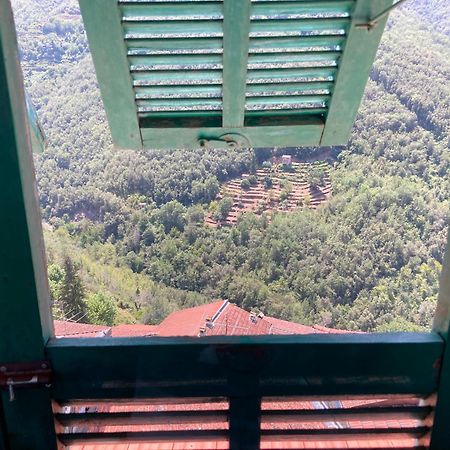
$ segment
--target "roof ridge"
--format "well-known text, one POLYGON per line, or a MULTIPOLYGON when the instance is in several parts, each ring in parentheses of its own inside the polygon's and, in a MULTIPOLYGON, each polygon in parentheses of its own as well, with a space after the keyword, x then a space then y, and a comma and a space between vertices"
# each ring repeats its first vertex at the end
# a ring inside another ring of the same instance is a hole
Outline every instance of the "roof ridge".
POLYGON ((212 317, 211 320, 213 323, 219 318, 222 313, 227 307, 230 303, 228 300, 224 300, 223 303, 212 317))

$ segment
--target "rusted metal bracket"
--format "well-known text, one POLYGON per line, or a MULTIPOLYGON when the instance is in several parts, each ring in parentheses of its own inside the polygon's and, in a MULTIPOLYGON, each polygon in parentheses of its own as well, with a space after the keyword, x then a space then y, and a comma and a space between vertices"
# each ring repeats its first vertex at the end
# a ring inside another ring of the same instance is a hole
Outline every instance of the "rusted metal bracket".
POLYGON ((405 2, 407 0, 398 0, 397 2, 374 17, 364 24, 357 24, 356 27, 359 28, 365 28, 369 31, 376 27, 381 19, 382 19, 388 15, 392 10, 397 8, 401 4, 405 2))
POLYGON ((20 388, 30 388, 42 385, 49 387, 52 373, 50 363, 47 361, 35 361, 31 362, 25 363, 0 364, 0 388, 9 390, 9 398, 11 402, 15 400, 15 389, 20 388))

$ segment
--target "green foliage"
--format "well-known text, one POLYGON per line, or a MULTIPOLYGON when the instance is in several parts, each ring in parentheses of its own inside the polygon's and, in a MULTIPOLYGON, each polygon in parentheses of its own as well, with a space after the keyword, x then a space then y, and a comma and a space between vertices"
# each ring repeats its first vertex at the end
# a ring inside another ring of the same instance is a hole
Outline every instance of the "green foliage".
POLYGON ((235 277, 229 285, 227 289, 227 298, 238 305, 247 310, 251 310, 254 308, 264 309, 264 307, 269 295, 269 291, 266 285, 261 281, 254 277, 244 276, 235 277))
POLYGON ((290 191, 286 189, 283 189, 280 194, 279 197, 280 202, 282 202, 288 199, 289 195, 290 195, 290 191))
MULTIPOLYGON (((89 295, 101 292, 107 298, 116 300, 116 323, 131 323, 149 316, 163 318, 172 311, 180 308, 192 306, 208 302, 208 298, 200 294, 188 292, 166 287, 160 284, 151 281, 149 277, 143 274, 134 273, 116 253, 111 243, 102 244, 96 243, 85 248, 80 248, 76 241, 69 235, 65 229, 61 228, 56 231, 45 230, 47 252, 51 263, 49 267, 57 266, 55 260, 62 260, 65 255, 70 255, 71 259, 77 258, 78 274, 89 295), (168 307, 160 308, 161 302, 167 303, 168 307), (157 303, 151 300, 158 299, 157 303)), ((55 317, 63 319, 64 315, 56 309, 55 317)), ((51 273, 56 272, 53 267, 51 273)))
POLYGON ((62 267, 55 263, 49 264, 48 269, 48 276, 50 292, 51 298, 53 303, 59 299, 62 285, 63 285, 65 273, 62 267))
POLYGON ((258 179, 256 175, 249 175, 251 176, 247 176, 249 177, 247 178, 251 186, 254 186, 258 184, 258 179))
MULTIPOLYGON (((171 311, 211 301, 216 298, 227 298, 248 309, 255 308, 283 319, 364 331, 425 329, 430 326, 436 303, 438 280, 448 222, 450 93, 448 84, 450 38, 431 30, 426 22, 417 19, 412 10, 433 22, 433 27, 447 33, 448 2, 436 0, 436 10, 427 6, 430 0, 409 2, 393 14, 383 40, 348 147, 330 150, 340 163, 328 171, 333 183, 333 198, 316 210, 308 209, 315 197, 305 196, 302 209, 290 214, 274 214, 271 220, 248 213, 242 214, 235 228, 212 229, 203 225, 204 210, 223 218, 229 207, 228 200, 215 201, 222 182, 254 170, 257 163, 270 170, 268 158, 288 153, 299 158, 323 159, 324 149, 306 148, 290 149, 162 151, 137 152, 113 150, 92 64, 85 54, 87 49, 76 1, 15 0, 27 82, 51 145, 44 154, 35 158, 44 220, 55 229, 46 233, 51 293, 64 316, 70 303, 83 312, 84 285, 89 298, 99 292, 116 303, 116 322, 160 323, 171 311), (78 263, 69 270, 60 262, 65 253, 78 263), (39 71, 30 70, 38 63, 45 62, 39 71)), ((326 175, 318 166, 308 175, 311 185, 321 187, 326 175)), ((287 179, 281 186, 283 201, 287 200, 291 191, 287 179)), ((250 189, 254 175, 241 181, 242 189, 250 189)))
POLYGON ((428 331, 427 327, 422 327, 401 317, 399 317, 394 319, 390 322, 379 326, 374 330, 377 332, 396 332, 400 331, 409 332, 419 332, 428 331))
POLYGON ((193 206, 187 210, 186 218, 188 223, 190 224, 194 224, 198 225, 203 224, 204 218, 205 215, 204 210, 201 206, 197 205, 193 206))
POLYGON ((67 255, 63 262, 63 268, 64 276, 61 282, 59 290, 59 294, 56 300, 56 305, 62 313, 65 319, 77 320, 81 321, 84 319, 86 312, 86 307, 84 302, 85 292, 85 288, 79 276, 77 267, 67 255))
POLYGON ((321 167, 319 167, 315 165, 310 165, 308 171, 307 180, 313 189, 316 189, 324 186, 325 184, 325 179, 327 174, 325 169, 321 167))
POLYGON ((173 228, 183 232, 186 221, 185 220, 185 214, 186 210, 178 201, 174 200, 167 203, 161 207, 157 213, 157 221, 163 226, 166 233, 170 232, 173 228))
POLYGON ((106 325, 110 326, 114 324, 116 316, 116 305, 113 299, 103 293, 99 292, 88 295, 86 299, 87 316, 89 323, 101 325, 106 325))
POLYGON ((270 189, 273 185, 273 179, 267 176, 263 178, 263 185, 265 189, 270 189))
POLYGON ((248 178, 245 178, 241 180, 240 185, 243 190, 246 190, 250 189, 251 185, 251 184, 248 178))
POLYGON ((272 163, 269 161, 265 161, 262 163, 262 167, 267 170, 271 170, 272 168, 272 163))
POLYGON ((227 217, 232 208, 233 204, 233 199, 230 197, 225 197, 219 202, 217 210, 214 215, 214 219, 219 222, 225 220, 227 217))

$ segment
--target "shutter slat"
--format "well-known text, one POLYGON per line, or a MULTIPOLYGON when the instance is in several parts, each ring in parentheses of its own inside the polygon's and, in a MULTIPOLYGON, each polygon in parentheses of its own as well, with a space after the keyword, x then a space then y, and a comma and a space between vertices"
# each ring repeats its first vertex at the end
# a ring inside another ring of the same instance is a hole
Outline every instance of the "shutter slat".
POLYGON ((287 1, 265 2, 253 2, 252 11, 252 16, 267 15, 273 15, 280 16, 292 14, 302 14, 310 16, 316 16, 319 20, 321 15, 334 15, 334 17, 349 17, 355 4, 354 0, 336 0, 332 1, 305 1, 301 2, 287 1))
POLYGON ((282 95, 309 95, 308 92, 315 91, 315 92, 322 91, 320 92, 326 91, 327 93, 331 93, 333 88, 333 84, 329 82, 318 82, 314 83, 277 83, 275 87, 273 84, 247 84, 247 91, 246 95, 249 97, 256 96, 268 96, 277 95, 276 92, 282 92, 282 95))
POLYGON ((131 74, 135 85, 178 85, 191 85, 202 84, 206 85, 213 84, 222 84, 221 75, 221 71, 213 71, 199 70, 197 71, 193 71, 188 73, 184 71, 177 71, 141 72, 143 73, 138 72, 131 74))
POLYGON ((221 89, 215 86, 196 86, 192 87, 172 86, 162 88, 158 86, 149 86, 147 87, 135 87, 136 100, 164 98, 186 98, 190 97, 205 98, 209 97, 214 98, 218 98, 222 96, 222 92, 221 89))

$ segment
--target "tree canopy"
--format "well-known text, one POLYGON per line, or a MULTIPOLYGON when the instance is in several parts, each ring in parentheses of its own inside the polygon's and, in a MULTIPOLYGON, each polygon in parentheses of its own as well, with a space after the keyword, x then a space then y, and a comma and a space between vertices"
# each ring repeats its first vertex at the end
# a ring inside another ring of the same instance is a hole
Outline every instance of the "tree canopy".
MULTIPOLYGON (((450 7, 446 1, 411 1, 391 15, 348 146, 328 150, 335 160, 329 171, 334 193, 322 207, 313 210, 310 198, 293 213, 278 212, 271 217, 243 214, 235 227, 208 227, 204 223, 208 210, 222 218, 230 207, 230 197, 218 197, 222 183, 246 173, 253 173, 257 165, 271 172, 270 156, 288 154, 308 160, 320 157, 325 149, 207 149, 139 152, 113 149, 76 1, 41 0, 39 9, 32 0, 14 0, 27 86, 49 139, 49 148, 35 159, 43 217, 51 231, 46 231, 51 294, 63 317, 74 309, 93 323, 134 322, 157 323, 173 310, 225 298, 247 309, 254 308, 283 319, 346 329, 369 331, 419 330, 429 328, 435 308, 448 219, 450 116, 450 40, 448 22, 450 7)), ((320 188, 326 174, 316 168, 309 175, 309 182, 320 188)), ((244 189, 251 189, 252 177, 243 178, 244 189)), ((289 197, 289 184, 282 188, 289 197)))

